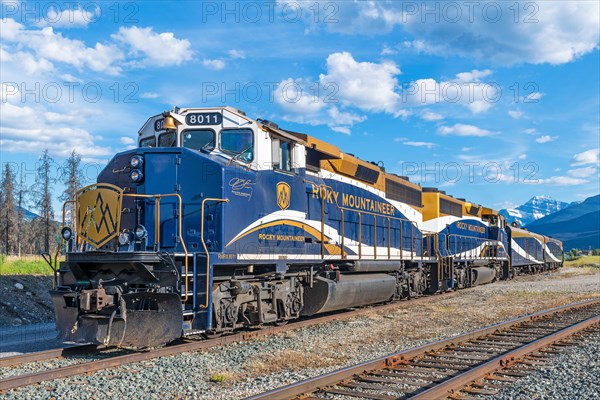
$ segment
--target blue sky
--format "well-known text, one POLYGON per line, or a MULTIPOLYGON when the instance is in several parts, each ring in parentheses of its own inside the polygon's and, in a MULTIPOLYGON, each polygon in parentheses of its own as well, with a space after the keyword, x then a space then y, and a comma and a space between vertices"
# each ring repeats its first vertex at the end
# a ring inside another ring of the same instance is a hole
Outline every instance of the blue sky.
MULTIPOLYGON (((30 183, 40 151, 47 148, 57 164, 54 175, 60 176, 59 166, 74 147, 83 157, 90 180, 114 153, 132 147, 137 131, 148 117, 172 107, 229 105, 242 109, 251 117, 271 119, 285 128, 317 136, 369 161, 382 161, 388 171, 406 175, 425 186, 437 186, 454 195, 497 208, 521 204, 534 195, 549 195, 562 201, 577 201, 599 192, 600 102, 600 13, 597 2, 439 2, 381 1, 177 2, 20 2, 1 0, 1 68, 2 96, 0 124, 1 163, 10 162, 25 172, 30 183)), ((55 191, 63 190, 58 182, 55 191)))

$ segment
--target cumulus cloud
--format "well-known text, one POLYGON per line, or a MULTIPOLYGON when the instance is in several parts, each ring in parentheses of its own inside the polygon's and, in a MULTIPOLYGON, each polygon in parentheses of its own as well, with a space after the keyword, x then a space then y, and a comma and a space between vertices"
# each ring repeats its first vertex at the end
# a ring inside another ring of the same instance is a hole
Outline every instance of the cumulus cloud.
POLYGON ((512 110, 508 111, 509 116, 514 119, 519 119, 525 114, 521 111, 515 110, 512 110))
POLYGON ((245 59, 246 57, 246 56, 245 52, 241 50, 232 49, 228 51, 228 54, 231 59, 245 59))
POLYGON ((559 137, 557 136, 544 135, 537 138, 536 137, 536 142, 540 144, 542 144, 554 141, 555 140, 559 137))
POLYGON ((438 129, 438 133, 442 135, 470 136, 481 137, 492 136, 498 133, 483 129, 473 125, 463 124, 458 123, 452 126, 442 126, 438 129))
POLYGON ((421 112, 420 116, 423 120, 428 121, 438 121, 443 119, 444 117, 440 114, 434 112, 428 111, 426 111, 422 113, 421 112))
POLYGON ((592 149, 579 153, 575 154, 571 163, 572 166, 579 166, 591 164, 600 165, 600 149, 592 149))
POLYGON ((440 103, 455 104, 459 104, 468 108, 472 113, 477 114, 489 110, 499 99, 500 93, 497 85, 484 82, 480 79, 487 77, 492 74, 492 70, 471 70, 473 71, 459 73, 453 78, 446 81, 438 81, 432 78, 420 79, 412 82, 404 87, 403 91, 402 100, 405 104, 416 107, 420 106, 440 103))
POLYGON ((179 39, 171 32, 156 33, 151 27, 142 28, 135 26, 130 27, 121 27, 118 32, 110 36, 115 40, 128 46, 133 54, 143 56, 143 63, 159 66, 166 66, 179 65, 186 61, 191 60, 193 55, 190 42, 186 39, 179 39))
MULTIPOLYGON (((576 2, 547 2, 532 3, 519 2, 493 3, 500 10, 485 11, 486 3, 454 3, 453 7, 460 7, 460 17, 456 21, 455 14, 444 14, 442 10, 443 3, 416 3, 416 10, 404 10, 402 25, 407 32, 413 35, 419 46, 412 46, 420 51, 440 55, 455 55, 503 64, 529 63, 536 64, 547 63, 556 65, 570 62, 596 49, 598 45, 598 31, 600 10, 599 3, 594 1, 576 2), (438 9, 430 14, 425 14, 425 7, 438 9), (520 12, 515 14, 515 8, 520 12)), ((402 9, 404 3, 398 4, 391 2, 380 6, 389 9, 402 9)))
POLYGON ((337 88, 337 95, 342 104, 356 107, 364 111, 386 112, 393 114, 397 113, 400 96, 395 90, 398 83, 396 76, 402 72, 394 62, 388 61, 377 63, 356 61, 350 53, 346 52, 330 54, 327 59, 327 74, 320 74, 319 81, 325 87, 332 87, 337 88))
MULTIPOLYGON (((3 19, 0 23, 2 34, 2 39, 19 47, 26 47, 34 52, 28 55, 37 60, 38 65, 42 62, 58 62, 68 64, 80 69, 86 67, 97 72, 103 72, 114 75, 120 73, 121 68, 116 64, 124 59, 124 55, 116 45, 96 43, 94 47, 89 47, 81 40, 70 39, 57 32, 51 27, 46 27, 42 29, 25 29, 23 25, 9 19, 3 19)), ((29 57, 22 53, 21 57, 29 57)))
POLYGON ((91 3, 82 8, 81 5, 77 5, 77 8, 69 7, 62 9, 55 2, 56 6, 49 5, 43 8, 47 11, 45 16, 41 17, 38 26, 50 26, 64 28, 69 28, 84 27, 91 23, 98 21, 102 14, 100 7, 96 4, 91 3))
POLYGON ((221 70, 225 68, 226 64, 226 62, 222 59, 205 59, 201 62, 205 67, 214 70, 221 70))
POLYGON ((579 178, 586 178, 591 176, 597 173, 597 171, 595 167, 588 166, 590 167, 584 167, 580 168, 572 169, 568 171, 569 175, 579 178))

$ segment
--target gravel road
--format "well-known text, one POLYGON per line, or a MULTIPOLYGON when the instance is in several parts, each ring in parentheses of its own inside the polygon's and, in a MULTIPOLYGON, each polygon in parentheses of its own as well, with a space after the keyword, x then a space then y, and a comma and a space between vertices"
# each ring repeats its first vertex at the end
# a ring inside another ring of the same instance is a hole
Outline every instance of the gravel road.
POLYGON ((135 398, 154 399, 174 398, 233 399, 241 398, 293 382, 435 340, 452 336, 514 317, 592 297, 600 297, 600 272, 564 269, 559 271, 537 276, 519 277, 511 282, 500 282, 463 291, 452 297, 433 297, 426 303, 401 302, 396 309, 380 312, 373 311, 362 316, 212 349, 202 352, 181 354, 99 372, 88 376, 81 376, 13 390, 3 396, 8 399, 38 398, 43 399, 135 398))

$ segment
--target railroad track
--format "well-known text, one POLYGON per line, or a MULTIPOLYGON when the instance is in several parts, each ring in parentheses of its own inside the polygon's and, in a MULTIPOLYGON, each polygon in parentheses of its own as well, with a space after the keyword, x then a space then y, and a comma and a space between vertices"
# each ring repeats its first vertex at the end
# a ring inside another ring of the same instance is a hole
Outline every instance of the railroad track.
MULTIPOLYGON (((102 346, 90 345, 84 345, 67 348, 54 349, 8 357, 0 358, 0 368, 13 368, 24 364, 41 362, 81 355, 87 355, 102 354, 102 359, 84 362, 47 369, 31 373, 8 376, 0 379, 0 393, 10 389, 52 380, 65 378, 86 373, 90 373, 123 365, 186 352, 202 351, 210 348, 239 342, 334 321, 347 319, 369 313, 395 309, 402 306, 403 301, 363 308, 296 321, 283 326, 272 326, 257 330, 241 331, 237 333, 213 339, 199 340, 185 340, 181 343, 144 351, 136 351, 112 356, 101 353, 106 350, 111 351, 111 349, 102 346)), ((433 296, 424 296, 411 300, 411 304, 428 301, 433 296)), ((433 295, 437 297, 454 297, 458 292, 454 291, 433 295)))
POLYGON ((349 367, 248 398, 252 400, 265 399, 271 400, 286 399, 334 399, 338 398, 383 400, 404 399, 463 399, 496 394, 501 387, 529 374, 565 346, 576 345, 576 335, 600 329, 600 298, 556 308, 518 318, 465 334, 349 367))

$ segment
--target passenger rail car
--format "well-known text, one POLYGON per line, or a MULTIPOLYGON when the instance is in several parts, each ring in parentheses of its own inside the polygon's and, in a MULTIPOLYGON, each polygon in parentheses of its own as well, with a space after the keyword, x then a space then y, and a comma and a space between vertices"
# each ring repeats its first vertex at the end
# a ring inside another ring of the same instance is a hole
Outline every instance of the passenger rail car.
MULTIPOLYGON (((425 189, 403 177, 386 172, 383 166, 362 160, 312 136, 283 129, 270 121, 249 119, 243 112, 229 107, 174 109, 150 118, 139 131, 139 148, 117 154, 100 174, 96 183, 80 190, 70 203, 75 217, 62 231, 66 256, 59 269, 56 287, 51 291, 60 337, 71 340, 126 346, 151 346, 163 344, 187 334, 199 332, 211 337, 242 327, 284 323, 302 316, 418 296, 508 278, 514 270, 508 229, 497 211, 446 195, 434 189, 425 189)), ((558 267, 562 260, 560 241, 547 239, 538 256, 558 267)), ((517 255, 531 250, 525 246, 517 255)))

